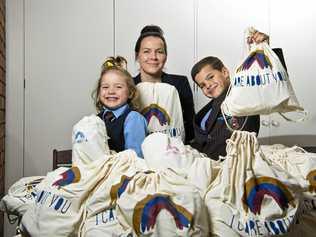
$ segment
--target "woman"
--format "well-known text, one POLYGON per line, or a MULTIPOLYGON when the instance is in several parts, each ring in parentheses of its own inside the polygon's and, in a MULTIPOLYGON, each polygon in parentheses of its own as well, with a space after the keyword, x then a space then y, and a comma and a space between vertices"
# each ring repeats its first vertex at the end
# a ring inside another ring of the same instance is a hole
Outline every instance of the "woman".
POLYGON ((142 29, 139 37, 137 40, 135 47, 135 58, 138 62, 140 66, 140 72, 134 79, 135 84, 142 82, 160 82, 167 83, 174 86, 177 90, 179 95, 182 109, 185 131, 185 143, 187 143, 194 138, 193 121, 194 112, 193 95, 188 80, 186 76, 170 74, 163 72, 163 69, 167 59, 167 45, 162 31, 160 27, 155 25, 147 25, 142 29))

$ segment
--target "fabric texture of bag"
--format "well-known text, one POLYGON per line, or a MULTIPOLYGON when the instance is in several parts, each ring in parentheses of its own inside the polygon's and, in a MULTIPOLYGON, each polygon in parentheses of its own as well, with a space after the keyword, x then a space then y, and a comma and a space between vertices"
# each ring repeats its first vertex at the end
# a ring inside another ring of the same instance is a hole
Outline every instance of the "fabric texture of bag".
POLYGON ((274 164, 280 167, 297 178, 301 186, 307 191, 312 193, 316 192, 316 153, 311 153, 307 152, 302 148, 297 146, 289 147, 282 146, 278 145, 270 145, 272 146, 265 145, 267 146, 262 146, 262 150, 267 158, 274 164))
POLYGON ((142 82, 137 85, 137 89, 140 93, 140 110, 143 115, 146 119, 148 124, 148 130, 150 133, 155 132, 160 132, 168 134, 172 137, 180 137, 183 141, 185 136, 183 117, 182 113, 182 109, 179 96, 176 88, 170 84, 164 83, 160 83, 142 82))
POLYGON ((138 157, 134 150, 126 150, 113 155, 107 162, 109 165, 109 170, 98 183, 94 189, 89 195, 85 204, 85 215, 82 226, 80 228, 80 236, 86 236, 89 232, 93 233, 97 232, 100 233, 105 232, 104 234, 112 232, 116 234, 120 233, 124 234, 127 232, 121 228, 117 221, 115 208, 117 199, 120 197, 120 191, 119 189, 124 182, 132 178, 137 173, 148 169, 144 160, 138 157))
POLYGON ((110 208, 103 211, 97 214, 86 219, 83 228, 82 233, 84 237, 103 237, 107 236, 116 237, 132 237, 132 231, 131 229, 127 230, 124 230, 122 226, 120 224, 117 219, 117 215, 115 207, 114 208, 110 208))
POLYGON ((304 190, 300 185, 298 180, 290 174, 279 167, 272 164, 265 156, 258 144, 255 134, 244 131, 235 131, 227 142, 227 156, 223 163, 222 168, 215 180, 210 184, 209 189, 205 196, 205 201, 208 208, 213 227, 213 234, 220 236, 229 236, 233 232, 238 236, 265 236, 280 235, 288 233, 295 224, 301 214, 302 208, 301 198, 304 190))
POLYGON ((37 191, 37 185, 43 180, 44 176, 34 176, 30 177, 24 177, 20 179, 12 185, 9 189, 7 194, 1 199, 0 204, 0 208, 3 212, 7 213, 9 221, 12 224, 19 220, 29 208, 30 206, 35 204, 35 202, 37 191))
POLYGON ((146 137, 142 145, 142 149, 146 163, 149 169, 155 171, 162 171, 167 169, 171 169, 186 177, 188 183, 192 184, 198 188, 202 195, 215 176, 213 170, 213 160, 189 146, 184 144, 179 138, 170 137, 169 135, 161 133, 153 133, 146 137))
POLYGON ((157 132, 151 134, 146 137, 142 144, 142 149, 145 161, 150 169, 155 171, 164 170, 168 168, 171 168, 175 170, 179 173, 186 173, 188 168, 192 165, 194 161, 194 157, 190 156, 186 156, 186 147, 181 139, 176 139, 178 138, 171 137, 167 134, 157 132))
POLYGON ((110 169, 110 166, 106 159, 100 159, 89 163, 88 165, 82 165, 78 167, 74 166, 72 168, 68 169, 62 167, 48 173, 41 183, 37 186, 38 192, 36 196, 35 205, 32 205, 26 212, 22 218, 21 225, 21 229, 27 235, 35 237, 38 236, 52 236, 56 237, 73 236, 77 236, 77 232, 85 211, 85 201, 89 194, 103 177, 107 174, 110 169))
POLYGON ((138 236, 208 236, 209 230, 209 224, 205 206, 197 189, 193 186, 187 184, 186 179, 169 169, 158 172, 142 172, 135 175, 132 179, 128 181, 127 185, 122 186, 120 198, 117 201, 117 214, 118 220, 124 229, 133 229, 133 233, 138 236))
POLYGON ((275 112, 283 113, 293 111, 302 111, 303 109, 299 104, 290 81, 288 74, 277 56, 266 42, 258 43, 259 44, 254 43, 250 45, 250 51, 246 58, 242 62, 235 70, 227 96, 222 104, 222 112, 231 116, 246 116, 264 114, 269 114, 275 112))
POLYGON ((305 191, 302 198, 302 215, 299 219, 292 232, 287 235, 292 237, 297 236, 311 237, 315 235, 316 229, 316 153, 307 152, 302 148, 297 146, 289 147, 279 144, 273 145, 266 145, 261 147, 266 157, 275 165, 280 167, 297 178, 301 186, 305 191))
POLYGON ((73 126, 72 137, 72 160, 73 166, 77 166, 89 164, 91 162, 100 158, 105 159, 105 155, 110 154, 110 150, 107 141, 109 138, 107 134, 104 122, 100 118, 94 114, 83 117, 80 121, 73 126))

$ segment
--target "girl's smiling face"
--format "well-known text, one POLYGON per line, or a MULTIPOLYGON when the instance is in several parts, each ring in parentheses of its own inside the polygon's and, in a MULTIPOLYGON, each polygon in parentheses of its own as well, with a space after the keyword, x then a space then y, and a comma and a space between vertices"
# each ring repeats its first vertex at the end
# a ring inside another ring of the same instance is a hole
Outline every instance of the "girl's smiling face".
POLYGON ((127 102, 129 98, 129 90, 125 77, 121 72, 114 70, 110 70, 103 75, 101 79, 100 89, 99 94, 99 99, 102 104, 106 107, 110 109, 115 109, 127 103, 127 102))

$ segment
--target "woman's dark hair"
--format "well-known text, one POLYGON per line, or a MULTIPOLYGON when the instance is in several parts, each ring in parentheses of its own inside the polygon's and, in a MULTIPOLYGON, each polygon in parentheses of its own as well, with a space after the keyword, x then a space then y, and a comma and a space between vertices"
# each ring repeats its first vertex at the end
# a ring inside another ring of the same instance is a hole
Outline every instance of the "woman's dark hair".
POLYGON ((160 38, 163 41, 165 53, 167 56, 167 45, 165 39, 163 35, 164 34, 162 29, 159 26, 155 25, 146 25, 141 31, 140 35, 137 40, 135 46, 135 59, 137 59, 139 53, 142 40, 147 37, 151 36, 160 38))
POLYGON ((195 77, 202 69, 203 68, 208 65, 212 67, 213 69, 221 71, 224 66, 223 62, 218 58, 213 56, 210 56, 206 57, 197 62, 192 68, 191 71, 191 76, 193 80, 194 81, 195 81, 195 77))

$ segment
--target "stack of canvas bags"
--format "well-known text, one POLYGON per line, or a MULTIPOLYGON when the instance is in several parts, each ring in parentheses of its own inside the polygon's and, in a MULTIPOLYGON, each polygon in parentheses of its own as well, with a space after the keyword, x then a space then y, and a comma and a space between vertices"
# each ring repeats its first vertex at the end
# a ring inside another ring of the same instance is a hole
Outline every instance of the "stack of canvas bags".
POLYGON ((105 210, 96 214, 96 215, 91 217, 84 220, 84 225, 80 228, 81 230, 80 234, 77 236, 90 237, 102 237, 106 236, 121 237, 132 237, 132 229, 126 229, 125 231, 118 221, 117 216, 117 212, 115 207, 113 207, 105 210))
POLYGON ((184 125, 181 105, 178 93, 175 87, 169 84, 165 83, 159 83, 143 82, 138 84, 137 85, 137 89, 140 93, 140 108, 141 112, 147 120, 148 125, 148 129, 150 133, 155 132, 160 132, 168 134, 173 137, 179 137, 184 141, 185 134, 184 129, 184 125))
POLYGON ((147 170, 147 168, 144 160, 138 157, 134 150, 126 150, 113 155, 108 161, 110 168, 106 175, 102 177, 98 184, 90 194, 86 202, 86 214, 83 225, 81 228, 81 235, 87 237, 110 236, 115 233, 118 236, 125 236, 131 232, 122 228, 117 220, 115 207, 117 199, 120 197, 121 193, 120 187, 125 185, 137 172, 147 170))
POLYGON ((302 216, 298 220, 293 231, 287 236, 297 236, 299 235, 307 237, 311 237, 315 235, 316 227, 316 154, 307 152, 301 148, 297 146, 292 147, 288 147, 278 144, 268 146, 262 146, 262 149, 268 159, 275 165, 280 167, 297 178, 301 186, 304 190, 302 201, 303 205, 302 212, 302 216))
POLYGON ((301 213, 302 208, 301 197, 304 190, 300 185, 298 180, 290 174, 279 167, 272 164, 265 156, 258 144, 255 134, 247 132, 235 131, 227 142, 227 156, 221 170, 216 178, 211 184, 208 191, 205 196, 205 200, 214 229, 212 234, 220 236, 263 236, 282 235, 288 233, 295 224, 297 219, 301 213))
POLYGON ((281 167, 283 169, 297 178, 303 188, 307 191, 314 193, 316 190, 316 183, 315 179, 316 175, 316 153, 310 153, 305 151, 301 148, 297 146, 290 147, 286 147, 281 145, 273 145, 271 146, 262 146, 262 150, 267 158, 274 164, 281 167))
POLYGON ((13 184, 9 189, 7 194, 1 199, 0 204, 0 210, 7 213, 10 222, 12 225, 15 221, 20 219, 29 208, 32 205, 34 205, 37 193, 37 185, 43 180, 44 176, 33 176, 31 177, 26 177, 22 178, 13 184))
POLYGON ((171 169, 187 178, 188 183, 195 185, 200 190, 201 196, 215 176, 213 170, 213 165, 212 160, 188 145, 184 145, 182 141, 178 138, 170 137, 169 135, 161 133, 154 133, 146 137, 142 145, 142 149, 146 163, 149 169, 156 171, 171 169))
POLYGON ((105 159, 100 159, 92 162, 87 165, 75 166, 69 169, 64 168, 62 167, 48 174, 37 187, 38 192, 36 196, 35 205, 32 205, 26 212, 22 218, 21 225, 22 231, 27 235, 35 237, 38 236, 51 236, 60 237, 77 235, 78 227, 82 220, 85 208, 84 204, 89 194, 103 177, 109 172, 110 166, 105 159))
POLYGON ((100 118, 94 114, 92 114, 81 119, 78 123, 74 125, 72 135, 72 162, 74 166, 86 165, 95 160, 101 158, 105 159, 106 155, 110 154, 110 150, 108 146, 108 137, 105 126, 104 122, 100 118))
POLYGON ((155 170, 163 170, 167 168, 171 168, 181 173, 187 172, 187 169, 192 165, 194 161, 194 157, 190 156, 186 156, 186 148, 184 144, 181 139, 178 139, 162 133, 154 133, 147 136, 142 144, 142 149, 145 161, 150 169, 155 170))
POLYGON ((117 202, 118 219, 121 225, 126 229, 132 228, 135 235, 142 236, 208 236, 209 230, 209 223, 205 205, 201 198, 197 189, 193 186, 187 184, 186 179, 169 169, 164 171, 154 172, 142 172, 135 175, 131 180, 127 181, 126 185, 121 184, 121 194, 117 202))

